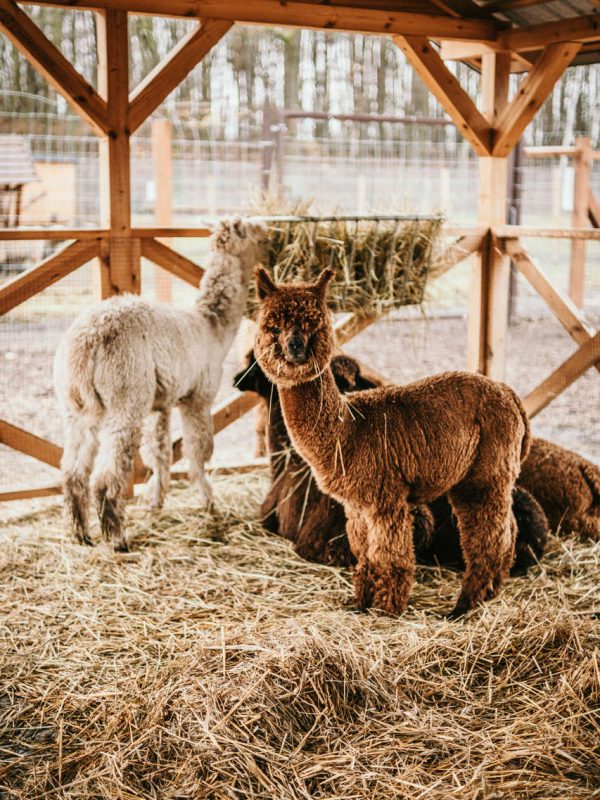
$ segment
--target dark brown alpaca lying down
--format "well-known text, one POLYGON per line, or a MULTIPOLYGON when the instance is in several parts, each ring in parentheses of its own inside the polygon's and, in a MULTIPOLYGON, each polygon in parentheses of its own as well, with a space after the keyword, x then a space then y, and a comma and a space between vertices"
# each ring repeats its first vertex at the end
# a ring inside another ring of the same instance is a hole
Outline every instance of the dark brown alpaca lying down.
MULTIPOLYGON (((309 468, 293 447, 285 426, 277 389, 265 375, 251 351, 247 356, 246 365, 234 378, 234 385, 242 391, 253 391, 262 398, 267 426, 267 449, 270 459, 272 484, 260 510, 262 524, 269 530, 294 542, 296 552, 304 559, 333 566, 349 566, 355 563, 345 530, 346 516, 342 505, 319 490, 309 468)), ((413 509, 413 538, 417 563, 431 563, 460 568, 464 565, 457 526, 447 499, 441 498, 429 506, 418 506, 413 509)), ((548 525, 546 518, 538 503, 525 490, 516 488, 513 495, 513 511, 517 524, 517 535, 515 561, 510 573, 521 574, 542 557, 548 525)), ((347 356, 333 356, 330 364, 339 392, 363 391, 377 386, 372 376, 363 375, 358 362, 347 356)))
POLYGON ((465 564, 462 589, 453 613, 457 616, 498 593, 514 559, 515 525, 511 509, 513 486, 529 447, 529 425, 521 401, 508 386, 468 373, 446 373, 402 387, 385 387, 340 396, 329 365, 334 349, 333 333, 324 295, 333 273, 326 269, 316 283, 277 286, 264 270, 257 271, 258 294, 261 300, 255 354, 265 374, 277 385, 286 426, 295 448, 310 465, 320 489, 343 504, 347 519, 346 531, 356 560, 355 589, 360 606, 373 605, 395 614, 407 608, 415 571, 411 507, 429 502, 447 493, 458 521, 465 564))
POLYGON ((519 484, 526 488, 537 500, 544 510, 552 530, 559 528, 566 533, 577 533, 586 538, 600 540, 600 468, 594 464, 575 453, 545 440, 536 438, 532 442, 530 454, 522 466, 519 484))

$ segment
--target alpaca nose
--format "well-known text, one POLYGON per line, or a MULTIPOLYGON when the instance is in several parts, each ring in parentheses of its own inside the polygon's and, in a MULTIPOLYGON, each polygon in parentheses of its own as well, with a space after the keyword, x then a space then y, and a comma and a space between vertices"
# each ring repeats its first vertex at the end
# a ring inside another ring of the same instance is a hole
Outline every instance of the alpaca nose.
POLYGON ((287 348, 288 354, 292 360, 298 362, 306 360, 306 350, 303 338, 297 334, 293 334, 288 341, 287 348))

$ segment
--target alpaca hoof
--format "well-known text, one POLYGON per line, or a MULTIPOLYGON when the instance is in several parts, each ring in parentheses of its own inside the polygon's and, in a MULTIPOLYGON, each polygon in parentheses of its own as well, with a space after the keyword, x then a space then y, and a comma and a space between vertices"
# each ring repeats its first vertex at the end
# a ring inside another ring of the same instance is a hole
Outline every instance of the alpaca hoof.
POLYGON ((474 607, 472 603, 467 600, 463 598, 459 598, 454 608, 446 615, 449 620, 458 620, 469 612, 474 607))
POLYGON ((81 535, 76 535, 75 540, 78 544, 84 546, 93 547, 94 543, 92 539, 86 534, 81 535))
POLYGON ((208 509, 211 507, 213 500, 213 494, 211 486, 208 482, 204 481, 205 482, 199 482, 194 484, 194 488, 198 496, 198 505, 202 508, 208 509))
POLYGON ((113 547, 115 552, 124 553, 130 553, 129 548, 127 542, 123 539, 114 543, 113 547))

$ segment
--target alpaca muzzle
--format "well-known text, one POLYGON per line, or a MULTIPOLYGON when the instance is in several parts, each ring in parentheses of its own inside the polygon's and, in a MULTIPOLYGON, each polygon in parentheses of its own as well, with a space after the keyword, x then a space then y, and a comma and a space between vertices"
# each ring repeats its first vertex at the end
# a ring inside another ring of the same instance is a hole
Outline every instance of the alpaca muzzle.
POLYGON ((302 364, 306 362, 307 358, 307 351, 306 344, 302 336, 298 334, 293 334, 288 341, 286 347, 286 359, 295 364, 302 364))

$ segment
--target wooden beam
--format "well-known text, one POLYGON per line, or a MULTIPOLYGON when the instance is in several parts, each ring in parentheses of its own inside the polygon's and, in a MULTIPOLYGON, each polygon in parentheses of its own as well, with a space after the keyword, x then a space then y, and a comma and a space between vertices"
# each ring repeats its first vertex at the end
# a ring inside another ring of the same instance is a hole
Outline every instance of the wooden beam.
POLYGON ((102 29, 99 36, 105 48, 105 57, 102 62, 106 72, 101 81, 106 88, 109 126, 108 147, 102 152, 101 167, 101 178, 108 188, 110 234, 108 252, 108 262, 110 294, 118 294, 126 292, 140 293, 140 245, 131 232, 129 96, 129 37, 126 11, 110 9, 98 16, 98 26, 102 29))
POLYGON ((103 237, 108 236, 109 231, 105 229, 63 229, 34 227, 34 228, 21 227, 19 228, 0 228, 0 241, 35 240, 62 241, 75 240, 89 240, 93 239, 98 240, 103 237))
POLYGON ((512 225, 494 226, 493 232, 499 238, 536 238, 593 240, 600 241, 600 230, 596 230, 589 228, 531 228, 524 226, 512 225))
POLYGON ((148 238, 141 239, 141 255, 181 279, 197 288, 204 273, 202 268, 189 259, 183 256, 164 244, 154 239, 148 238))
POLYGON ((233 24, 230 20, 204 19, 199 27, 189 32, 173 49, 140 83, 130 95, 129 118, 129 130, 133 134, 147 118, 184 79, 189 73, 208 53, 217 42, 229 31, 233 24))
POLYGON ((0 286, 0 315, 4 314, 83 265, 98 255, 100 246, 98 240, 75 241, 59 252, 52 255, 37 265, 16 276, 0 286))
POLYGON ((91 126, 97 134, 105 134, 108 130, 108 112, 106 103, 95 90, 80 74, 48 39, 26 13, 12 0, 0 0, 0 29, 29 62, 40 72, 56 91, 60 93, 91 126))
POLYGON ((28 432, 3 420, 0 420, 0 443, 49 465, 56 468, 60 468, 60 462, 62 455, 62 449, 58 446, 42 438, 28 432))
MULTIPOLYGON (((574 185, 572 223, 573 227, 584 227, 588 221, 590 186, 590 158, 591 146, 589 137, 576 137, 576 155, 573 162, 574 170, 574 185)), ((571 247, 569 273, 569 296, 577 306, 582 307, 584 302, 585 264, 585 253, 586 247, 585 240, 580 239, 571 241, 571 247)))
POLYGON ((11 489, 1 492, 0 493, 0 502, 6 502, 58 495, 62 493, 62 488, 59 484, 50 486, 27 489, 11 489))
POLYGON ((427 87, 435 96, 461 132, 479 155, 490 155, 492 129, 490 124, 478 110, 473 101, 461 86, 458 80, 448 69, 437 52, 426 38, 420 37, 397 36, 392 39, 403 52, 409 62, 424 81, 427 87))
POLYGON ((521 27, 499 32, 498 37, 498 43, 501 49, 512 51, 525 51, 536 50, 551 44, 557 44, 567 42, 580 42, 600 40, 600 15, 596 14, 578 16, 535 25, 521 27))
POLYGON ((596 198, 591 186, 589 189, 588 204, 588 217, 591 224, 595 228, 600 228, 600 204, 596 198))
MULTIPOLYGON (((163 226, 172 225, 173 207, 172 131, 173 125, 170 119, 162 118, 156 118, 151 121, 151 142, 155 199, 154 208, 154 223, 163 226)), ((154 273, 154 294, 157 301, 172 303, 172 275, 160 267, 155 266, 154 273)), ((167 247, 171 247, 171 239, 162 241, 167 247)))
MULTIPOLYGON (((518 240, 514 239, 509 239, 504 242, 504 249, 530 284, 546 303, 559 321, 574 341, 581 345, 585 343, 594 335, 594 331, 588 325, 576 306, 568 296, 563 296, 551 282, 543 271, 534 261, 518 240)), ((596 367, 600 372, 600 364, 596 367)))
POLYGON ((493 146, 493 156, 507 156, 516 144, 525 129, 549 95, 557 81, 570 64, 580 48, 579 43, 567 42, 547 46, 527 77, 522 83, 517 92, 498 120, 493 146))
POLYGON ((291 0, 226 0, 171 0, 167 3, 163 0, 44 0, 44 4, 80 8, 122 9, 132 13, 174 17, 223 19, 241 23, 373 34, 391 35, 395 34, 425 36, 435 38, 466 40, 495 40, 497 32, 504 25, 491 19, 469 18, 454 18, 440 14, 391 11, 387 9, 295 2, 291 0))
POLYGON ((568 359, 564 362, 547 378, 528 395, 523 400, 528 415, 531 419, 560 394, 588 369, 600 361, 600 330, 584 344, 568 359))
POLYGON ((478 231, 460 238, 447 247, 445 251, 435 260, 430 270, 430 278, 435 279, 440 277, 455 266, 460 263, 474 253, 480 251, 486 231, 483 228, 478 231))

